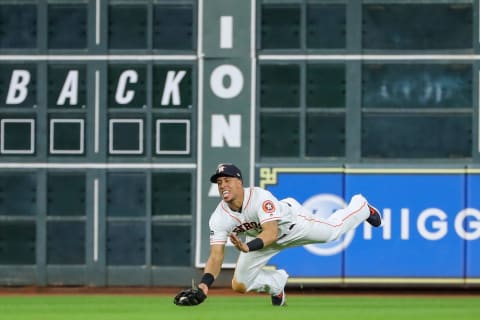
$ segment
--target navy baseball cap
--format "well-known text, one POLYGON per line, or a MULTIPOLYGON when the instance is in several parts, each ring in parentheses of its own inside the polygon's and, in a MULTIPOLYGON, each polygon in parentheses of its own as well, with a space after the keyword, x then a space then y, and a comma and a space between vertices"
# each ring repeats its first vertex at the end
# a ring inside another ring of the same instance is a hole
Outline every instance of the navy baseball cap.
POLYGON ((220 177, 235 177, 241 180, 243 180, 242 178, 242 174, 239 168, 238 169, 235 165, 228 163, 222 163, 224 164, 219 164, 214 174, 210 177, 210 181, 213 183, 217 183, 217 179, 220 177))

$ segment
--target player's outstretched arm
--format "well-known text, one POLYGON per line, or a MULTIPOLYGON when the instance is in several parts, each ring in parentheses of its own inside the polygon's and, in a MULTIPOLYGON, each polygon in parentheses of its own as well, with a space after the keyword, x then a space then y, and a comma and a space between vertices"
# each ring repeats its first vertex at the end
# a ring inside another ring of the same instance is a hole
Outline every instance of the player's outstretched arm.
POLYGON ((212 283, 204 283, 209 282, 210 278, 208 275, 212 275, 214 281, 220 273, 222 264, 224 259, 225 251, 225 245, 211 245, 210 251, 210 255, 207 261, 204 271, 204 276, 199 284, 199 288, 203 290, 205 294, 208 294, 208 290, 212 283))
POLYGON ((174 298, 174 304, 181 306, 195 306, 200 304, 204 302, 207 297, 209 289, 220 272, 224 257, 224 245, 212 245, 210 255, 207 261, 204 274, 198 285, 191 288, 180 291, 174 298))

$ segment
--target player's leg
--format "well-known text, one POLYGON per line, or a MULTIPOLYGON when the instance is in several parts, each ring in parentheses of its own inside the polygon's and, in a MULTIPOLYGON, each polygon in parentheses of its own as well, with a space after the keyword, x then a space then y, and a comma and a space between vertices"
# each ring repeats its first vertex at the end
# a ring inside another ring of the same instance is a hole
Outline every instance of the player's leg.
POLYGON ((370 217, 370 208, 366 199, 362 195, 358 194, 353 196, 347 207, 336 211, 326 219, 317 219, 313 214, 310 218, 306 217, 305 219, 311 219, 307 225, 309 226, 305 237, 313 242, 327 242, 335 240, 345 233, 357 227, 361 223, 370 217))
POLYGON ((272 257, 279 252, 279 248, 275 246, 271 246, 261 250, 245 253, 240 253, 236 266, 235 272, 232 281, 232 287, 235 291, 244 293, 250 291, 263 292, 267 292, 273 296, 282 292, 287 281, 288 275, 285 270, 264 270, 263 268, 271 257, 272 257))

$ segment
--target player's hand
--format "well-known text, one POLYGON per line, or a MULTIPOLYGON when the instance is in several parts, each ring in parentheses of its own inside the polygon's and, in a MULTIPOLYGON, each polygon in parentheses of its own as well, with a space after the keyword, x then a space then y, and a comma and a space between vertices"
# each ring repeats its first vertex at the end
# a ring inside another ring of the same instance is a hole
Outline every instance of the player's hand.
POLYGON ((246 253, 247 252, 249 252, 249 248, 248 247, 235 233, 231 233, 229 237, 233 245, 239 250, 246 253))

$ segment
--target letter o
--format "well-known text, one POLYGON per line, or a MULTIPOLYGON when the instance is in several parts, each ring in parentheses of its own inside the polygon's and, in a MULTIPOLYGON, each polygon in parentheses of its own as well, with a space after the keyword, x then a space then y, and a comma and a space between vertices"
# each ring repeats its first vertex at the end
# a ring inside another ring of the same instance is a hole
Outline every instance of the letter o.
POLYGON ((232 65, 220 65, 214 69, 211 75, 210 80, 210 85, 211 89, 215 95, 221 98, 226 99, 230 99, 235 97, 242 91, 244 83, 243 74, 236 66, 232 65), (225 77, 230 77, 230 85, 226 88, 223 81, 225 77))

